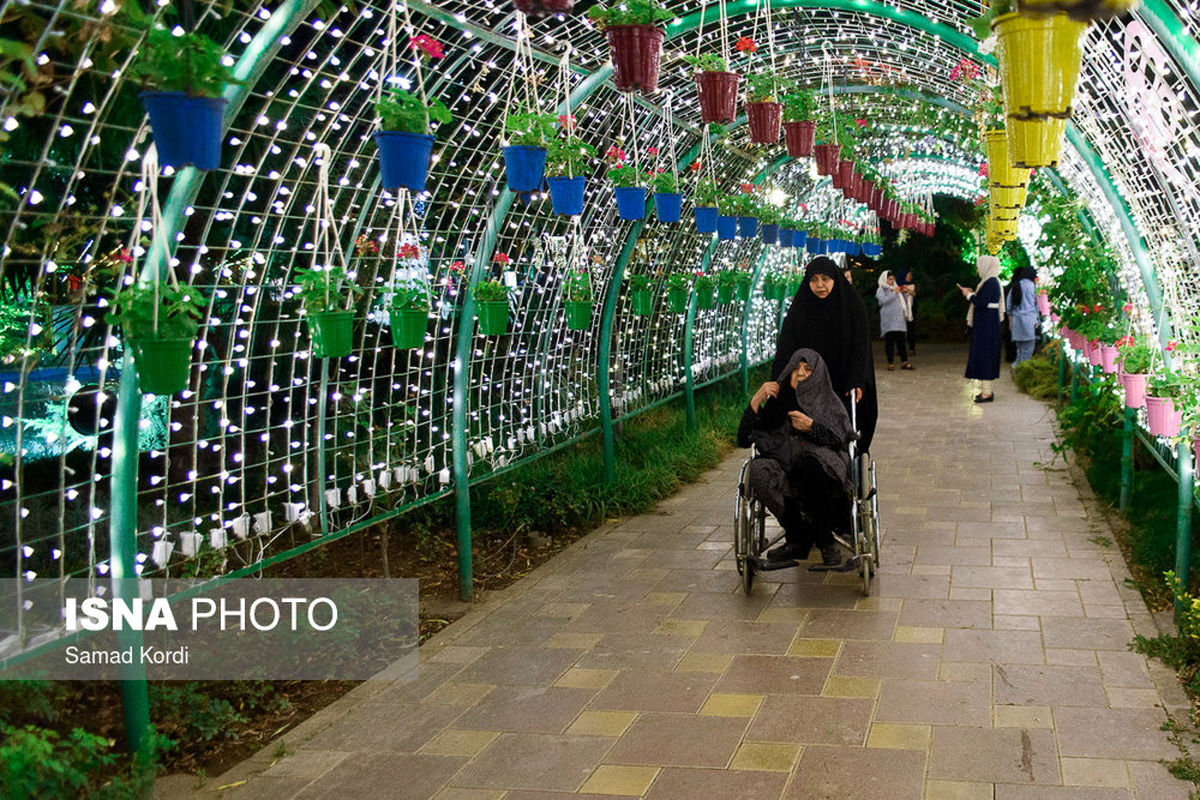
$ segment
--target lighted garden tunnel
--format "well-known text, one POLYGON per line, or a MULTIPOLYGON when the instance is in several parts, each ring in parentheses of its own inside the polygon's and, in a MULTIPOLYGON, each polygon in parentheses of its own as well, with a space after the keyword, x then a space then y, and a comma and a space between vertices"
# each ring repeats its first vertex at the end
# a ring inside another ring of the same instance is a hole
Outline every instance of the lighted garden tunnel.
MULTIPOLYGON (((414 30, 444 43, 445 57, 427 68, 426 91, 446 101, 455 121, 439 126, 428 187, 405 220, 424 250, 417 271, 432 277, 433 300, 424 347, 392 347, 385 304, 393 264, 355 244, 395 242, 396 197, 379 183, 373 103, 385 69, 388 5, 288 0, 277 5, 203 5, 196 26, 226 46, 240 83, 229 87, 219 170, 169 169, 159 183, 163 238, 132 263, 125 252, 139 203, 139 172, 151 137, 128 69, 144 36, 112 2, 88 19, 69 3, 4 4, 5 38, 31 37, 30 88, 4 95, 3 180, 15 194, 3 210, 4 360, 0 555, 11 576, 228 575, 290 556, 457 491, 461 544, 470 542, 466 485, 597 432, 610 444, 615 421, 770 358, 782 305, 762 296, 762 278, 801 262, 801 252, 742 238, 727 243, 697 232, 687 215, 679 224, 621 221, 598 165, 592 167, 578 229, 539 193, 527 204, 506 189, 500 147, 508 87, 529 77, 516 72, 517 19, 509 2, 408 3, 414 30), (168 259, 180 278, 208 303, 185 392, 141 399, 121 339, 105 321, 99 297, 135 268, 162 272, 168 259), (352 354, 344 359, 316 359, 293 291, 297 272, 313 260, 318 144, 331 148, 329 193, 338 250, 359 276, 352 354), (652 316, 632 315, 626 279, 744 264, 755 275, 752 300, 671 314, 660 290, 652 316), (561 285, 574 241, 586 246, 597 307, 586 330, 565 328, 561 285), (481 336, 467 284, 512 271, 510 334, 481 336)), ((1094 231, 1118 256, 1120 285, 1143 311, 1139 324, 1162 340, 1195 338, 1187 326, 1200 287, 1196 112, 1200 75, 1191 8, 1154 0, 1122 18, 1089 29, 1074 115, 1053 184, 1082 198, 1094 231)), ((907 198, 984 196, 974 83, 960 73, 992 62, 966 23, 982 9, 971 3, 777 0, 770 16, 779 67, 802 86, 818 90, 828 68, 837 107, 869 122, 862 153, 907 198)), ((545 110, 577 114, 583 138, 602 152, 615 142, 642 155, 673 142, 686 196, 702 136, 690 70, 675 55, 697 52, 698 3, 671 3, 659 91, 632 99, 636 140, 615 87, 603 33, 577 12, 530 22, 532 61, 545 110), (568 86, 559 83, 559 62, 569 42, 568 86)), ((827 215, 834 206, 872 228, 875 219, 813 175, 810 161, 781 158, 782 148, 749 145, 740 116, 711 164, 724 189, 747 180, 827 215)), ((731 35, 765 35, 764 9, 749 1, 726 6, 731 35)), ((709 3, 700 49, 718 49, 717 3, 709 3)), ((1022 240, 1032 253, 1038 228, 1035 208, 1022 224, 1022 240)), ((462 547, 462 589, 471 591, 469 547, 462 547)), ((405 60, 396 77, 413 78, 405 60)))

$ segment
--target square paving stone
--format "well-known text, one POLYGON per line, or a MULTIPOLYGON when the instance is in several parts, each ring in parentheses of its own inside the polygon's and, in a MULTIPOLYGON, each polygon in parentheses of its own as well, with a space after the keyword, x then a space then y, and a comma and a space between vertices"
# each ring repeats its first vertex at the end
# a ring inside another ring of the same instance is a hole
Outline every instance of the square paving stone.
POLYGON ((942 657, 945 661, 1041 664, 1044 660, 1041 634, 1031 631, 1014 631, 946 630, 942 657))
MULTIPOLYGON (((801 609, 816 608, 830 608, 853 609, 861 595, 853 587, 842 585, 818 583, 810 581, 798 581, 783 586, 775 595, 770 605, 771 608, 801 609)), ((806 573, 812 577, 822 573, 806 573)), ((777 572, 770 577, 774 578, 777 572)))
POLYGON ((757 771, 740 771, 705 769, 665 768, 659 775, 646 796, 648 800, 694 800, 705 797, 723 800, 776 800, 782 792, 787 778, 785 774, 757 771))
POLYGON ((744 655, 736 657, 716 687, 716 691, 732 693, 799 694, 819 695, 834 662, 827 658, 808 658, 784 656, 772 656, 744 655))
POLYGON ((746 730, 748 720, 741 718, 700 716, 687 718, 666 714, 641 714, 619 739, 605 758, 605 763, 631 765, 711 767, 725 768, 732 757, 746 730))
POLYGON ((1063 616, 1083 616, 1083 607, 1077 591, 1014 590, 998 589, 993 593, 994 613, 1005 615, 1063 616))
POLYGON ((832 672, 837 675, 891 679, 924 679, 931 680, 937 678, 939 657, 941 649, 939 645, 890 642, 846 641, 832 672))
POLYGON ((1022 589, 1033 589, 1033 580, 1028 567, 1009 567, 971 566, 954 566, 952 572, 952 585, 959 588, 1022 589))
POLYGON ((1106 687, 1153 688, 1154 684, 1147 669, 1145 656, 1137 653, 1127 652, 1098 651, 1098 655, 1102 679, 1106 687))
POLYGON ((709 593, 697 593, 690 595, 671 611, 670 617, 691 620, 754 620, 772 600, 772 594, 764 594, 747 597, 740 594, 732 595, 724 595, 709 593))
POLYGON ((1097 758, 1114 758, 1140 760, 1168 759, 1178 757, 1178 752, 1167 740, 1166 733, 1159 730, 1166 714, 1160 709, 1126 708, 1088 708, 1054 707, 1053 711, 1061 755, 1097 758))
POLYGON ((423 755, 391 754, 385 758, 376 753, 356 753, 349 756, 319 779, 295 796, 304 800, 342 800, 347 797, 370 797, 376 795, 380 787, 387 787, 388 796, 400 800, 427 800, 466 763, 464 758, 423 755))
POLYGON ((883 683, 876 716, 876 721, 903 723, 941 725, 987 726, 991 724, 991 708, 990 687, 982 683, 902 680, 890 680, 883 683))
MULTIPOLYGON (((1006 784, 998 784, 995 788, 995 800, 1134 800, 1133 792, 1125 789, 1077 787, 1030 786, 1006 784)), ((1165 800, 1156 795, 1153 800, 1165 800)))
POLYGON ((740 579, 737 575, 711 570, 680 570, 672 569, 654 585, 654 591, 665 592, 697 592, 729 594, 740 586, 740 579))
POLYGON ((669 607, 653 605, 645 605, 629 602, 596 602, 565 625, 562 630, 571 633, 592 633, 615 634, 621 633, 644 634, 653 632, 667 614, 669 607))
POLYGON ((665 672, 623 671, 603 690, 592 700, 590 708, 604 710, 624 710, 646 712, 668 712, 694 714, 698 712, 717 680, 716 674, 701 672, 665 672))
POLYGON ((913 564, 918 565, 975 565, 986 566, 991 564, 992 548, 984 546, 973 546, 949 547, 918 544, 915 558, 913 564))
MULTIPOLYGON (((558 736, 507 733, 502 735, 454 777, 454 786, 508 789, 538 789, 574 792, 592 773, 612 744, 612 739, 586 736, 558 736)), ((511 792, 506 797, 517 796, 511 792)))
POLYGON ((781 655, 785 654, 796 633, 796 626, 791 624, 760 623, 741 621, 715 621, 710 623, 691 649, 693 653, 764 654, 781 655))
POLYGON ((1134 634, 1132 627, 1127 620, 1087 618, 1057 617, 1046 616, 1042 618, 1042 632, 1046 648, 1069 648, 1089 650, 1110 650, 1125 651, 1134 634))
POLYGON ((456 676, 456 681, 495 684, 549 686, 580 657, 580 650, 554 649, 495 648, 474 661, 456 676))
POLYGON ((899 619, 899 625, 909 627, 959 628, 966 629, 988 629, 992 627, 992 605, 990 601, 950 600, 942 599, 907 599, 904 604, 899 619))
POLYGON ((818 609, 813 611, 801 629, 801 636, 805 638, 820 638, 874 640, 890 640, 894 636, 898 612, 852 611, 818 609))
POLYGON ((965 781, 1052 784, 1061 783, 1054 737, 1051 731, 1013 728, 934 727, 929 772, 929 778, 965 781))
POLYGON ((870 749, 813 746, 805 748, 793 779, 784 796, 790 800, 912 800, 920 800, 923 792, 926 757, 924 753, 910 750, 870 749))
POLYGON ((997 664, 995 668, 995 700, 996 704, 1026 706, 1030 705, 1073 706, 1104 706, 1107 702, 1097 667, 1075 666, 1028 665, 1013 664, 1005 665, 997 664))
POLYGON ((494 690, 455 722, 457 728, 483 730, 561 733, 595 695, 595 691, 588 689, 524 687, 500 686, 494 690))
POLYGON ((375 751, 414 752, 444 729, 464 711, 460 706, 416 704, 387 704, 383 705, 368 705, 355 711, 352 720, 341 720, 326 728, 304 744, 305 749, 339 751, 375 751), (404 725, 400 726, 394 724, 397 719, 404 719, 404 725))
POLYGON ((767 695, 746 736, 748 741, 793 742, 805 744, 828 744, 862 746, 865 740, 874 701, 866 699, 853 699, 796 695, 767 695))
POLYGON ((689 637, 667 636, 651 633, 640 634, 605 634, 593 648, 581 656, 575 665, 580 668, 593 669, 647 670, 665 671, 673 668, 693 643, 689 637))

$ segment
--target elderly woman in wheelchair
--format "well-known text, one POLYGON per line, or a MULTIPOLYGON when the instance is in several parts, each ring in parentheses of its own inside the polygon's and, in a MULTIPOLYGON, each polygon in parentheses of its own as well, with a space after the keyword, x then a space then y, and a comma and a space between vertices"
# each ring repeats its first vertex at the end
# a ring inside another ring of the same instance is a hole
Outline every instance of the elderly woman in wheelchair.
POLYGON ((767 561, 776 566, 792 565, 807 558, 814 543, 821 550, 822 562, 809 569, 836 569, 842 565, 842 552, 834 536, 834 528, 849 532, 853 484, 849 446, 858 438, 845 407, 833 391, 827 367, 815 349, 796 350, 775 382, 764 383, 750 401, 738 430, 738 446, 755 448, 755 455, 744 476, 751 495, 776 517, 784 531, 785 543, 767 552, 767 561))

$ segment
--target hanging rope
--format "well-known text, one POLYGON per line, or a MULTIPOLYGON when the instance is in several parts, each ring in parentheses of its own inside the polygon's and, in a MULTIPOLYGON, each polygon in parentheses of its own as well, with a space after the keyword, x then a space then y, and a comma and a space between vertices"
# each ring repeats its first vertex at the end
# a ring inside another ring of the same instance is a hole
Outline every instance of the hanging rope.
POLYGON ((623 93, 625 115, 629 125, 629 129, 631 133, 631 141, 630 148, 633 154, 633 162, 635 173, 640 181, 642 178, 638 153, 638 141, 636 121, 636 116, 634 110, 633 92, 623 93))
POLYGON ((332 150, 326 143, 319 143, 313 146, 314 155, 318 160, 318 179, 315 204, 316 232, 314 239, 314 268, 322 263, 325 274, 325 307, 329 309, 332 290, 330 272, 334 266, 335 254, 340 258, 340 254, 333 245, 334 238, 332 234, 333 222, 332 210, 329 198, 329 166, 332 159, 332 150))
POLYGON ((828 47, 828 42, 823 42, 821 47, 823 56, 822 83, 822 89, 826 90, 828 98, 834 144, 839 144, 833 89, 833 70, 832 59, 828 47))
POLYGON ((540 108, 532 50, 532 33, 526 15, 518 10, 515 19, 516 35, 515 52, 512 64, 513 79, 509 81, 506 93, 505 113, 512 111, 514 95, 518 90, 518 82, 524 95, 524 110, 535 114, 540 108))
MULTIPOLYGON (((569 145, 574 135, 574 123, 570 101, 570 58, 572 51, 572 46, 568 43, 562 56, 559 61, 558 74, 558 85, 561 89, 560 96, 560 108, 565 109, 567 123, 565 127, 569 145)), ((568 156, 567 160, 568 178, 573 180, 573 157, 568 156)))
POLYGON ((655 160, 655 172, 658 172, 660 162, 666 152, 665 156, 669 162, 675 185, 678 191, 679 184, 678 165, 675 147, 675 139, 672 133, 674 129, 672 98, 672 93, 668 90, 665 94, 665 98, 663 107, 666 124, 664 128, 665 146, 658 148, 658 153, 655 160))
MULTIPOLYGON (((721 56, 726 59, 727 67, 732 54, 729 43, 728 23, 725 0, 718 0, 718 28, 721 56)), ((704 20, 707 8, 707 2, 703 2, 701 6, 700 19, 697 34, 695 56, 700 57, 704 26, 704 20)))
MULTIPOLYGON (((151 144, 143 157, 141 167, 141 180, 135 224, 131 232, 128 248, 131 256, 130 273, 138 283, 145 282, 145 276, 138 271, 138 242, 148 205, 151 217, 151 253, 156 253, 164 260, 168 281, 177 290, 180 285, 170 264, 169 248, 158 195, 159 166, 156 146, 151 144)), ((154 294, 153 319, 153 330, 156 335, 159 329, 160 289, 163 270, 154 269, 152 275, 152 285, 154 294)))

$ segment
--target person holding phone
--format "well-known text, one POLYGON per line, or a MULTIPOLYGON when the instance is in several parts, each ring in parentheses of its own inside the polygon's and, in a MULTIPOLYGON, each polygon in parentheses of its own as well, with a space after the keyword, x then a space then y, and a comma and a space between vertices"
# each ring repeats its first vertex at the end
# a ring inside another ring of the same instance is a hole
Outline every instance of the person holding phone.
POLYGON ((999 378, 1002 346, 1001 324, 1005 311, 1004 299, 999 279, 1000 263, 996 257, 989 255, 980 255, 976 264, 980 282, 974 290, 958 285, 959 289, 970 304, 967 316, 967 325, 971 332, 969 356, 965 372, 965 378, 979 380, 979 391, 974 399, 974 403, 988 403, 994 400, 993 382, 999 378))

